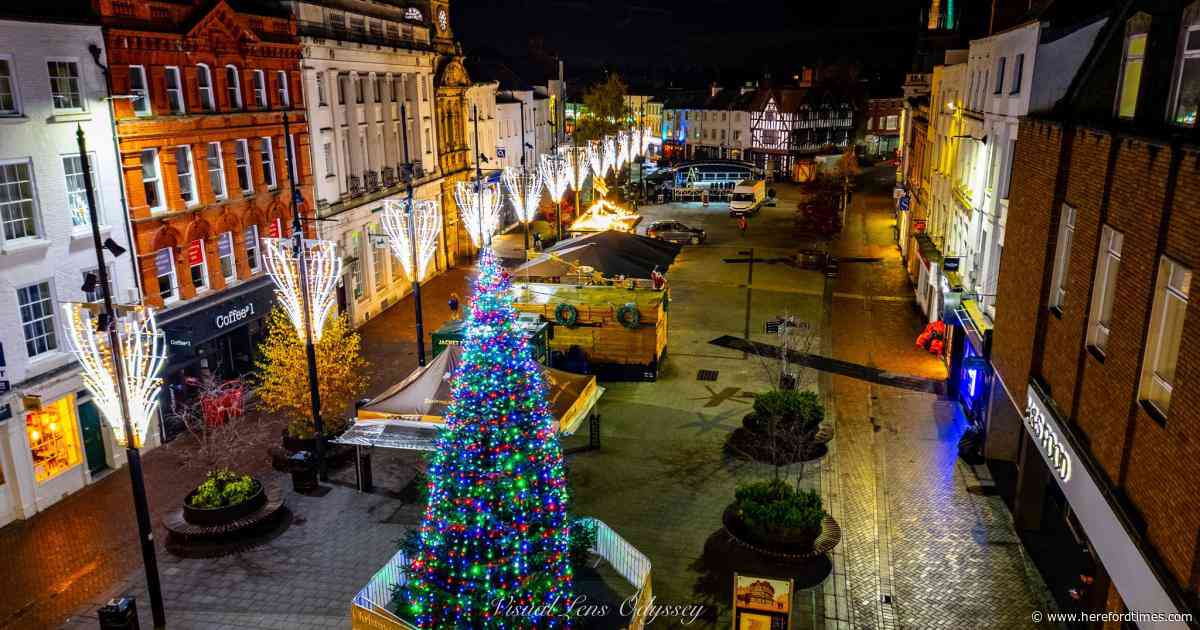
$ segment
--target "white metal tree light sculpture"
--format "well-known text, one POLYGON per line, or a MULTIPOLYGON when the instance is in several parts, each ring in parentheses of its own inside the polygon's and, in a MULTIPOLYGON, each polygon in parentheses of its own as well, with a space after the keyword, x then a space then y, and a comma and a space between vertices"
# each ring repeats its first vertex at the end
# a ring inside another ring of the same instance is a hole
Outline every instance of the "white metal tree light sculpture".
POLYGON ((506 167, 503 172, 502 178, 510 200, 519 220, 523 223, 530 223, 536 214, 540 198, 541 188, 543 184, 542 175, 536 171, 524 171, 518 168, 506 167))
POLYGON ((593 176, 602 178, 606 170, 605 165, 605 149, 603 140, 597 140, 595 141, 590 141, 587 147, 587 154, 588 160, 593 176))
POLYGON ((540 172, 547 191, 552 200, 556 203, 560 202, 572 180, 571 169, 566 158, 561 154, 543 154, 540 158, 540 172))
POLYGON ((568 186, 575 191, 581 190, 584 182, 588 176, 590 167, 589 158, 590 152, 588 147, 572 146, 566 146, 561 148, 566 167, 568 186))
POLYGON ((410 230, 408 200, 386 200, 381 222, 394 256, 400 260, 408 278, 419 281, 425 278, 430 265, 436 252, 437 238, 442 228, 442 218, 438 202, 434 200, 414 200, 411 216, 413 223, 410 230), (414 274, 414 256, 416 260, 416 270, 414 274))
POLYGON ((603 172, 607 174, 611 170, 617 167, 617 157, 616 138, 610 135, 605 137, 603 143, 603 172))
POLYGON ((614 166, 618 171, 628 162, 632 159, 630 152, 630 144, 631 138, 627 132, 622 131, 617 134, 615 141, 616 145, 614 166))
POLYGON ((115 323, 119 347, 120 371, 114 363, 108 330, 98 330, 97 321, 101 305, 74 303, 63 304, 68 344, 81 364, 83 380, 119 444, 129 447, 122 413, 118 378, 123 380, 129 403, 130 425, 135 433, 133 446, 144 446, 147 432, 159 403, 160 372, 166 360, 166 343, 163 333, 157 326, 152 310, 138 306, 120 306, 115 323))
POLYGON ((478 248, 490 243, 491 237, 498 228, 502 197, 499 185, 495 183, 483 184, 481 195, 475 181, 461 181, 456 183, 455 198, 462 215, 462 220, 474 245, 478 248))
MULTIPOLYGON (((342 271, 343 263, 336 250, 336 242, 323 240, 305 240, 302 255, 306 265, 305 276, 311 313, 312 334, 314 344, 321 338, 323 327, 336 304, 336 287, 342 271)), ((274 282, 280 302, 301 339, 306 338, 300 268, 298 258, 294 250, 294 238, 261 238, 264 267, 274 282)))

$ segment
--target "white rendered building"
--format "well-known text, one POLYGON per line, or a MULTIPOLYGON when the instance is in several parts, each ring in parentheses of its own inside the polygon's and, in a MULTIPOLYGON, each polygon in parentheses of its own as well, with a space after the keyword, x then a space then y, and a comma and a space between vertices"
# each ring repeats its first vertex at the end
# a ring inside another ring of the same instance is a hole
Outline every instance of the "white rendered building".
POLYGON ((496 151, 498 144, 498 126, 496 97, 498 85, 497 81, 475 82, 466 92, 467 105, 464 134, 471 151, 469 156, 470 166, 474 167, 476 155, 482 155, 484 159, 480 168, 496 168, 496 151), (476 144, 476 130, 473 119, 478 113, 478 148, 476 144))
MULTIPOLYGON (((289 0, 285 3, 296 16, 304 52, 302 69, 311 142, 314 185, 320 238, 336 241, 345 262, 338 309, 348 314, 353 325, 360 326, 411 291, 411 281, 387 246, 379 215, 387 200, 406 200, 405 166, 412 163, 414 198, 435 200, 444 206, 435 122, 435 77, 439 55, 431 45, 432 17, 415 8, 381 3, 363 3, 350 0, 289 0)), ((448 267, 444 229, 430 275, 435 275, 448 267)), ((455 209, 442 207, 443 219, 455 209)))
MULTIPOLYGON (((104 73, 88 49, 97 46, 99 64, 104 62, 104 40, 99 26, 12 20, 0 20, 0 409, 0 525, 30 516, 88 484, 106 469, 122 465, 125 452, 115 442, 81 381, 78 364, 66 340, 61 303, 99 300, 99 292, 83 293, 84 274, 98 268, 75 131, 81 128, 86 137, 102 238, 110 238, 127 250, 131 249, 104 73)), ((105 254, 114 300, 119 303, 140 302, 130 251, 118 258, 105 254)), ((157 444, 158 430, 151 428, 147 446, 157 444)))

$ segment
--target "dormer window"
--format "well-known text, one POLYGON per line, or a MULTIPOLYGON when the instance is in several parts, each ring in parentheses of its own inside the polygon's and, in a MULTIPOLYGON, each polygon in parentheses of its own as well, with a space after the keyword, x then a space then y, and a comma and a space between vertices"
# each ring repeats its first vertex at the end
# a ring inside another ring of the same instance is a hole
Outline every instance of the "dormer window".
POLYGON ((1122 55, 1122 61, 1118 86, 1116 109, 1117 117, 1130 120, 1135 117, 1147 44, 1150 19, 1148 15, 1140 13, 1130 18, 1127 23, 1122 55))

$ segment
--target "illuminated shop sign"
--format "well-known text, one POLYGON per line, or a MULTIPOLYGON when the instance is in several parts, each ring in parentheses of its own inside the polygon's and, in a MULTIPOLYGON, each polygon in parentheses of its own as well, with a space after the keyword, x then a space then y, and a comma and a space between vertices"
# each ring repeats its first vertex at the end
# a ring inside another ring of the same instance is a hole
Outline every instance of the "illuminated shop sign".
POLYGON ((1034 390, 1030 388, 1027 393, 1027 406, 1024 419, 1026 428, 1042 453, 1051 469, 1062 482, 1070 482, 1073 464, 1072 459, 1055 429, 1049 421, 1049 411, 1034 390))

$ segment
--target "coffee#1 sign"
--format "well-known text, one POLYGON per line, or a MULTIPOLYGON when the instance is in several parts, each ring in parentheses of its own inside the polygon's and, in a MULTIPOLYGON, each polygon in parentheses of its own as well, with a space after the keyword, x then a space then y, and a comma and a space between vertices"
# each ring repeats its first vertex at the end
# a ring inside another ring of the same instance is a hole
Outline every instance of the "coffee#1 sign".
POLYGON ((1024 419, 1026 427, 1034 441, 1042 452, 1049 466, 1062 482, 1068 482, 1071 478, 1073 464, 1071 456, 1063 444, 1062 439, 1057 433, 1049 420, 1050 412, 1035 390, 1031 386, 1027 392, 1027 406, 1024 419))
POLYGON ((216 328, 220 330, 244 321, 255 314, 255 306, 252 302, 240 307, 231 308, 227 312, 216 315, 214 319, 214 324, 216 328))

